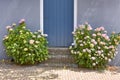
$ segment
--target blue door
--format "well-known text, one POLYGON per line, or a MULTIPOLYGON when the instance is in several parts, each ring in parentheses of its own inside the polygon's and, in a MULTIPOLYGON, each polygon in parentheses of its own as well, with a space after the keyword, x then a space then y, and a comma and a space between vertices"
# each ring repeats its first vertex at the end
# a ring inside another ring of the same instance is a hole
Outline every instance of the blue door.
POLYGON ((73 8, 74 4, 74 0, 44 0, 44 33, 47 34, 48 34, 49 47, 68 47, 71 43, 73 40, 72 34, 71 34, 73 30, 73 17, 74 9, 73 11, 74 7, 73 8))

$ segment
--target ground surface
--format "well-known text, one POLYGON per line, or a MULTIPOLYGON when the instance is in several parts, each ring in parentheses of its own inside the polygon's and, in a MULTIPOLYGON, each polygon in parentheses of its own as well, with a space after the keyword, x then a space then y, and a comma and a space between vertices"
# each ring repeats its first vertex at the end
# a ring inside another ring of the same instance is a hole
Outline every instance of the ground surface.
POLYGON ((120 68, 118 68, 114 70, 114 69, 110 71, 111 70, 107 70, 101 71, 91 70, 80 68, 79 69, 67 68, 64 67, 64 68, 42 67, 38 65, 30 66, 24 66, 16 65, 12 63, 4 62, 0 62, 0 80, 120 80, 120 68))

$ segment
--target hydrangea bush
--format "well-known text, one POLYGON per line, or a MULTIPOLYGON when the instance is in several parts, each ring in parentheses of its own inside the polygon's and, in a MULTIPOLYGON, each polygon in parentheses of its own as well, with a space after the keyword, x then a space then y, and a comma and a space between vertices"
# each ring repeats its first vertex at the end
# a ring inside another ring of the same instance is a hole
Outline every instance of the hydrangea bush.
POLYGON ((26 26, 25 21, 26 20, 22 19, 20 20, 18 25, 14 24, 12 26, 8 26, 6 27, 8 31, 8 35, 5 36, 3 40, 4 45, 6 49, 6 54, 7 52, 8 56, 12 57, 14 59, 15 63, 22 64, 34 64, 45 60, 49 57, 48 56, 47 41, 45 37, 47 36, 46 34, 42 34, 42 32, 43 31, 39 30, 36 32, 31 32, 30 30, 26 29, 26 26))
POLYGON ((105 27, 100 27, 95 29, 91 29, 93 28, 87 23, 84 24, 79 26, 73 33, 74 38, 75 42, 75 43, 72 44, 72 46, 70 46, 71 53, 72 53, 74 57, 76 62, 79 66, 88 68, 97 69, 101 69, 105 68, 108 63, 109 62, 113 59, 116 54, 117 46, 119 45, 120 41, 120 36, 119 34, 115 34, 114 32, 109 36, 107 35, 107 31, 103 28, 105 27))

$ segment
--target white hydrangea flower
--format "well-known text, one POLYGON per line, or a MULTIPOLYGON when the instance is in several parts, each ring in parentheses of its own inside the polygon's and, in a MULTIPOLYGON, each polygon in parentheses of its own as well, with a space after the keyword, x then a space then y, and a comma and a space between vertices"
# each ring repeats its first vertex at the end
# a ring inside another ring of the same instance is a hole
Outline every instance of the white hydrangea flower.
POLYGON ((72 34, 74 35, 75 33, 73 30, 72 34))
POLYGON ((90 53, 91 53, 91 50, 88 49, 87 52, 90 53))
POLYGON ((93 60, 97 59, 95 57, 91 57, 92 61, 93 60))
POLYGON ((35 41, 33 40, 29 40, 30 45, 31 44, 34 44, 35 41))
POLYGON ((34 32, 34 34, 38 34, 38 32, 34 32))
POLYGON ((70 46, 69 49, 72 49, 72 46, 70 46))
POLYGON ((97 64, 95 63, 91 64, 94 66, 97 64))
POLYGON ((76 50, 75 52, 74 50, 74 54, 77 54, 76 50))
POLYGON ((39 38, 42 36, 40 35, 36 36, 39 38))
POLYGON ((83 44, 80 44, 80 46, 83 46, 83 44))
POLYGON ((24 29, 25 29, 25 26, 21 27, 24 29))
POLYGON ((10 27, 9 31, 13 31, 12 27, 11 29, 10 27))
POLYGON ((33 35, 31 36, 34 38, 37 36, 33 35))
POLYGON ((86 38, 91 38, 88 36, 86 36, 86 38))
POLYGON ((16 23, 13 23, 12 25, 13 27, 16 26, 16 23))
POLYGON ((82 35, 85 33, 81 32, 82 35))
POLYGON ((110 49, 106 46, 103 48, 108 49, 110 49))
POLYGON ((48 35, 47 34, 43 34, 43 36, 47 37, 48 35))
POLYGON ((111 59, 108 59, 109 62, 111 62, 111 59))
POLYGON ((36 48, 39 46, 35 45, 33 46, 36 48))
POLYGON ((25 40, 22 42, 27 43, 27 41, 25 40))
POLYGON ((90 53, 88 56, 91 57, 90 53))
POLYGON ((106 58, 105 56, 105 60, 108 60, 107 56, 106 58))
POLYGON ((70 44, 73 46, 76 44, 74 43, 70 44))
POLYGON ((24 48, 24 51, 27 51, 28 49, 29 48, 24 48))
POLYGON ((37 41, 35 41, 36 44, 37 42, 37 44, 41 42, 37 41))
POLYGON ((84 25, 80 25, 80 29, 84 29, 86 27, 84 25))
POLYGON ((5 40, 9 38, 6 34, 4 37, 4 41, 5 40))
POLYGON ((74 53, 73 49, 72 51, 71 49, 71 53, 74 53))
POLYGON ((98 64, 98 62, 95 63, 98 64))
POLYGON ((104 55, 102 54, 101 55, 104 59, 104 55))
POLYGON ((77 36, 76 40, 80 39, 78 38, 77 36))
POLYGON ((118 54, 118 51, 116 51, 115 54, 118 54))
POLYGON ((86 52, 86 49, 83 49, 83 52, 86 52))
POLYGON ((81 40, 77 41, 81 43, 83 41, 81 40))
POLYGON ((98 49, 102 49, 99 47, 98 45, 98 49))
POLYGON ((31 54, 32 53, 27 54, 30 56, 31 54))

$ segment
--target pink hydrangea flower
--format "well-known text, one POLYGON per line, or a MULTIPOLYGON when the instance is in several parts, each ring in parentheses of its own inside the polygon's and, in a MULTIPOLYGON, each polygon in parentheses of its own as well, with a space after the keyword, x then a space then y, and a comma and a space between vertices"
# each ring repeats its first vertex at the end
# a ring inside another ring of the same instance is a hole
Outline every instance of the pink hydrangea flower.
POLYGON ((10 26, 6 26, 6 30, 7 29, 13 28, 10 26))
POLYGON ((96 45, 98 43, 96 41, 92 43, 96 45))
POLYGON ((88 22, 86 20, 85 24, 88 25, 88 22))
POLYGON ((97 51, 98 55, 99 54, 103 53, 101 51, 97 51))
POLYGON ((102 34, 103 37, 105 38, 107 35, 106 34, 102 34))
POLYGON ((96 37, 96 34, 92 34, 93 37, 96 37))
POLYGON ((112 45, 108 47, 111 49, 112 48, 116 48, 112 45))
POLYGON ((92 28, 89 24, 87 30, 92 30, 92 28))
POLYGON ((115 34, 115 31, 113 31, 112 34, 115 34))
POLYGON ((96 45, 97 43, 94 38, 93 40, 92 38, 91 42, 96 45))
POLYGON ((103 37, 107 40, 109 41, 110 40, 108 35, 106 34, 102 34, 102 38, 103 37))
POLYGON ((110 41, 110 40, 109 36, 106 36, 105 39, 109 41, 110 41))
POLYGON ((95 31, 101 31, 105 30, 104 27, 98 27, 100 28, 96 28, 95 31))
POLYGON ((20 24, 26 21, 24 20, 26 19, 21 19, 19 22, 20 24))
POLYGON ((100 28, 96 28, 95 31, 100 31, 100 28))
POLYGON ((100 30, 103 30, 101 31, 105 30, 104 27, 100 27, 100 30))

